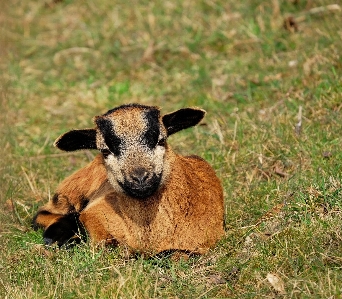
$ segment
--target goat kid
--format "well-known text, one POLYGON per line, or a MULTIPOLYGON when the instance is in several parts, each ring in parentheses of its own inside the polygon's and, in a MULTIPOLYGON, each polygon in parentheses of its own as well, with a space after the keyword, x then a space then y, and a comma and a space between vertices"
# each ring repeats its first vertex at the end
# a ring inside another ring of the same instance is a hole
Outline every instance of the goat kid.
POLYGON ((205 115, 205 111, 197 108, 186 108, 161 116, 157 107, 134 104, 120 106, 94 118, 95 129, 72 130, 59 137, 54 145, 65 152, 86 149, 96 149, 100 152, 91 163, 65 179, 58 187, 56 192, 50 201, 39 209, 33 221, 33 228, 44 228, 43 236, 45 244, 56 243, 60 246, 73 242, 79 242, 82 236, 89 236, 93 242, 127 246, 132 251, 153 254, 169 250, 178 250, 196 253, 206 253, 223 235, 223 190, 220 182, 211 166, 201 158, 196 156, 182 156, 174 153, 166 141, 168 136, 199 123, 205 115))

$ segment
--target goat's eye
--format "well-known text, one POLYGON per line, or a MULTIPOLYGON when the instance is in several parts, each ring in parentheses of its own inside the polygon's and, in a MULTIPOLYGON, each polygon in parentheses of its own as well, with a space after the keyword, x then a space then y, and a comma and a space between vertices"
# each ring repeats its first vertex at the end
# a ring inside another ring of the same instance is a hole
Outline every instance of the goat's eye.
POLYGON ((166 142, 166 138, 163 138, 159 140, 157 144, 159 146, 165 146, 166 142))
POLYGON ((100 150, 104 158, 106 158, 112 153, 107 149, 102 149, 100 150))

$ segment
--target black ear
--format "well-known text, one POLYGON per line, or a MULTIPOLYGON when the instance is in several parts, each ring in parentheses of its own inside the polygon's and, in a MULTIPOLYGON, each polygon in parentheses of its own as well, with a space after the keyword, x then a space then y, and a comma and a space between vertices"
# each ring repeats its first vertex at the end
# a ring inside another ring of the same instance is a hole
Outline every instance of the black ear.
POLYGON ((206 111, 201 109, 195 108, 185 108, 176 111, 172 113, 164 115, 162 118, 163 123, 167 131, 168 136, 173 134, 181 130, 197 125, 203 118, 206 112, 206 111))
POLYGON ((54 146, 64 151, 73 151, 87 149, 97 149, 96 144, 96 130, 94 129, 85 129, 81 130, 72 130, 62 135, 54 142, 54 146))

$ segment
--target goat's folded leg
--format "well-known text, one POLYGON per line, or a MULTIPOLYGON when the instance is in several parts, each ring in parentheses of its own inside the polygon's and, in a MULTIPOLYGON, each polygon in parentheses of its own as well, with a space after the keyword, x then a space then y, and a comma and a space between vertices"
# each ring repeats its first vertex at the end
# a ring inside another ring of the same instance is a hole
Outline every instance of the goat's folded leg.
POLYGON ((121 217, 117 214, 115 210, 109 201, 107 201, 105 196, 95 200, 84 209, 80 215, 80 220, 83 224, 86 229, 88 235, 91 240, 94 244, 98 244, 102 243, 106 245, 116 246, 120 244, 126 244, 126 237, 130 235, 127 227, 121 217))
POLYGON ((93 161, 86 166, 65 179, 58 187, 55 195, 43 206, 39 209, 32 222, 32 227, 36 230, 40 228, 44 229, 43 238, 45 244, 49 245, 56 243, 60 246, 71 243, 79 243, 81 239, 85 239, 86 233, 83 225, 79 219, 80 212, 85 209, 89 202, 93 200, 110 189, 103 163, 102 155, 98 155, 93 161))
POLYGON ((60 247, 63 245, 68 245, 78 243, 82 240, 86 241, 86 233, 85 229, 83 225, 79 220, 79 213, 71 213, 63 216, 56 217, 54 222, 47 227, 43 234, 43 240, 45 245, 51 245, 55 243, 60 247))

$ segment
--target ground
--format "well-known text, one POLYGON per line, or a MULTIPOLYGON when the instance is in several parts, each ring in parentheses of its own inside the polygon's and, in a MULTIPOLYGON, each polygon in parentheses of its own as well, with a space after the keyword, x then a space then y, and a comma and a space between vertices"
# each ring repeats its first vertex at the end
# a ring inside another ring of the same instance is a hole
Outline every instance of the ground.
POLYGON ((0 252, 0 292, 6 298, 339 298, 342 294, 342 191, 341 187, 342 77, 342 8, 338 1, 322 0, 224 1, 220 0, 182 1, 147 1, 71 0, 21 1, 13 0, 10 5, 2 0, 0 43, 0 96, 1 104, 0 127, 0 252), (195 106, 206 109, 207 115, 202 125, 170 137, 170 145, 179 153, 200 155, 213 165, 224 187, 226 235, 207 255, 185 259, 128 257, 123 248, 102 248, 83 243, 70 250, 43 247, 40 231, 34 232, 29 225, 37 209, 48 200, 61 180, 90 161, 96 153, 91 151, 63 153, 52 146, 53 141, 61 134, 71 129, 92 127, 92 118, 118 105, 131 102, 160 106, 165 113, 184 107, 195 106))

